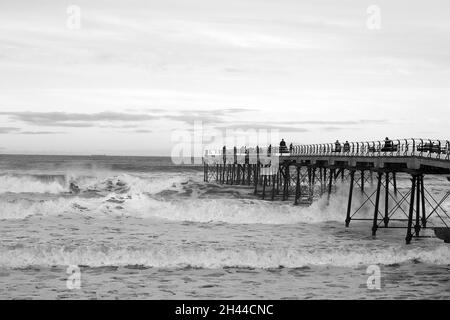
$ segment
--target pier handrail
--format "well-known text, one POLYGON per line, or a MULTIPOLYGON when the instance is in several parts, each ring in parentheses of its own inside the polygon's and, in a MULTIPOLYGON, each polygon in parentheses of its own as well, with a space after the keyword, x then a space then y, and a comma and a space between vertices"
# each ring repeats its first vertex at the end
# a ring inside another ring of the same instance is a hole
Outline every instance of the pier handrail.
POLYGON ((450 140, 438 140, 418 138, 408 138, 406 139, 399 139, 359 142, 349 142, 349 150, 342 147, 337 151, 334 143, 312 144, 296 144, 281 153, 279 146, 274 146, 262 147, 258 146, 252 147, 245 146, 239 147, 224 147, 218 150, 205 150, 204 157, 213 158, 223 158, 236 159, 237 156, 247 156, 250 154, 256 154, 258 158, 260 154, 266 154, 270 156, 334 156, 357 157, 415 157, 444 160, 450 161, 450 140))

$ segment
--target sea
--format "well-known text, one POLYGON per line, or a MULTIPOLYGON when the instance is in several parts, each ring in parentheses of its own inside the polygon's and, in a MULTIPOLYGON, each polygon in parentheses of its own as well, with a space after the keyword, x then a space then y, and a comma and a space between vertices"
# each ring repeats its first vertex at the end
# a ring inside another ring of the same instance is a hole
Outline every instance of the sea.
MULTIPOLYGON (((252 187, 224 185, 203 181, 203 167, 196 165, 176 165, 168 157, 50 156, 19 155, 0 155, 0 299, 450 299, 450 245, 435 237, 432 228, 423 229, 422 238, 414 238, 410 245, 405 244, 406 229, 379 229, 375 238, 371 236, 371 221, 352 221, 349 227, 345 227, 348 185, 337 185, 330 200, 319 198, 310 205, 293 205, 292 201, 268 201, 254 195, 252 187)), ((437 198, 447 191, 450 184, 445 177, 429 176, 424 181, 430 192, 437 198)), ((399 192, 405 192, 409 182, 408 177, 399 177, 399 192)), ((360 217, 373 217, 373 207, 368 206, 359 213, 360 217)), ((354 207, 364 202, 364 196, 355 190, 354 207)), ((440 224, 437 216, 429 221, 429 227, 440 224)), ((442 207, 449 212, 448 203, 442 207)))

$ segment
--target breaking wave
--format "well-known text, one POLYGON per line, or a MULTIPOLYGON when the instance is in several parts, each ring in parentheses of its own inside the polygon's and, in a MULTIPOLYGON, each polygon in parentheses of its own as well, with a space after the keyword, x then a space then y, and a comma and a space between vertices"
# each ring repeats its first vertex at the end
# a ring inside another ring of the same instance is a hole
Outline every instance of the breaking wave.
POLYGON ((337 248, 309 250, 290 248, 223 248, 159 247, 136 249, 125 248, 89 247, 78 247, 72 251, 59 247, 46 247, 18 248, 0 251, 0 266, 14 268, 34 266, 80 265, 92 267, 111 266, 140 266, 160 268, 178 268, 189 267, 210 269, 230 267, 261 268, 265 269, 282 267, 297 268, 308 266, 323 266, 352 267, 365 266, 373 264, 391 265, 412 262, 419 262, 440 265, 450 265, 450 247, 441 245, 431 249, 424 249, 418 248, 406 249, 400 246, 370 250, 363 248, 337 248))
POLYGON ((0 194, 5 193, 17 193, 54 194, 67 193, 71 191, 70 186, 71 182, 80 189, 80 192, 97 192, 120 191, 129 191, 135 193, 143 192, 150 193, 155 193, 171 187, 175 183, 179 183, 183 181, 184 177, 163 178, 157 175, 154 178, 150 177, 142 177, 125 174, 110 176, 107 174, 103 174, 95 176, 69 173, 70 174, 57 174, 53 175, 39 174, 4 174, 0 175, 0 194))
MULTIPOLYGON (((69 197, 60 197, 48 200, 13 199, 0 201, 0 219, 22 219, 33 215, 50 216, 69 214, 82 214, 100 218, 104 216, 116 215, 143 218, 154 218, 175 221, 184 221, 204 223, 215 222, 221 222, 233 224, 277 224, 315 223, 327 221, 343 221, 344 217, 346 202, 338 196, 331 199, 329 206, 325 198, 316 202, 309 207, 293 206, 291 202, 273 202, 249 199, 205 198, 199 198, 196 190, 192 191, 189 197, 185 198, 168 199, 154 195, 162 191, 172 190, 178 193, 183 191, 182 186, 187 183, 182 180, 168 180, 163 182, 159 181, 154 183, 135 181, 131 187, 126 183, 117 187, 117 182, 109 180, 107 184, 115 186, 113 191, 94 197, 84 197, 80 195, 69 197)), ((102 185, 101 190, 107 188, 102 185)))
POLYGON ((49 193, 56 194, 68 191, 68 186, 66 180, 66 176, 62 175, 26 175, 8 174, 0 175, 0 193, 49 193))

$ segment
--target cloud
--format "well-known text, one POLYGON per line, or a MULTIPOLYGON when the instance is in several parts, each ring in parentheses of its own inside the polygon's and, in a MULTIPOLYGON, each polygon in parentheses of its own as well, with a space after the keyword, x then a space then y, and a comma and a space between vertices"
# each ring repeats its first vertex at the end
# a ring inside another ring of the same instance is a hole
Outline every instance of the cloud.
POLYGON ((118 112, 102 112, 89 114, 58 112, 30 112, 26 111, 24 112, 0 112, 0 115, 9 116, 14 120, 24 122, 28 124, 40 126, 50 126, 73 127, 88 127, 93 126, 98 122, 139 122, 157 119, 160 117, 147 114, 126 113, 118 112))
POLYGON ((44 131, 23 131, 18 133, 28 135, 43 135, 60 134, 66 134, 66 132, 62 132, 44 131))
POLYGON ((285 121, 281 123, 288 124, 311 125, 349 125, 370 124, 379 124, 388 123, 388 120, 382 119, 363 119, 359 120, 315 120, 293 121, 285 121))
MULTIPOLYGON (((322 131, 326 131, 330 132, 344 130, 349 128, 347 127, 342 127, 332 126, 328 126, 326 127, 321 127, 320 130, 322 131)), ((356 128, 352 127, 352 131, 353 130, 356 128)))
POLYGON ((15 133, 21 130, 19 128, 11 127, 0 127, 0 134, 4 134, 15 133))
MULTIPOLYGON (((179 121, 191 124, 195 121, 218 123, 224 122, 226 117, 230 117, 239 113, 248 112, 254 110, 241 108, 230 108, 210 110, 194 110, 184 111, 180 110, 167 114, 164 109, 156 108, 145 110, 150 113, 118 112, 107 111, 95 113, 78 113, 56 112, 32 112, 28 111, 12 112, 0 112, 0 115, 7 116, 13 120, 23 122, 30 125, 53 127, 71 127, 75 128, 98 127, 112 127, 117 128, 117 125, 106 125, 101 123, 117 123, 124 122, 133 123, 164 119, 169 120, 179 121)), ((133 128, 132 124, 118 126, 122 128, 133 128)))
POLYGON ((228 130, 277 130, 285 132, 306 132, 310 130, 301 127, 285 126, 283 124, 277 125, 279 124, 254 123, 241 123, 239 124, 226 125, 222 125, 221 124, 220 129, 228 130))
POLYGON ((165 119, 184 122, 191 125, 194 121, 199 121, 213 123, 222 123, 226 122, 226 117, 232 117, 245 112, 250 112, 254 111, 253 109, 239 108, 227 108, 223 109, 201 110, 190 110, 187 112, 178 111, 176 114, 161 116, 165 119))

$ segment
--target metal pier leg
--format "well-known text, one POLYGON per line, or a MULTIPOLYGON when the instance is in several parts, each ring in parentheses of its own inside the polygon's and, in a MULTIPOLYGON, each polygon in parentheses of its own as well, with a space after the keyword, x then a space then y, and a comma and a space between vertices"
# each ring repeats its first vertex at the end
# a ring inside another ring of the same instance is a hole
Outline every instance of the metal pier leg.
POLYGON ((424 177, 425 176, 421 175, 420 180, 421 197, 422 211, 422 227, 425 228, 426 228, 427 222, 425 204, 425 196, 424 181, 424 177))
POLYGON ((229 184, 230 176, 230 166, 232 166, 228 164, 226 167, 227 167, 226 170, 226 184, 229 184))
POLYGON ((254 168, 254 193, 256 196, 257 192, 258 180, 259 179, 258 174, 259 164, 256 164, 254 168))
POLYGON ((385 215, 383 220, 384 224, 384 225, 387 229, 389 222, 389 182, 390 184, 389 177, 389 172, 386 172, 385 175, 385 215))
POLYGON ((231 164, 233 165, 230 165, 231 175, 230 184, 233 185, 235 181, 234 182, 235 178, 235 164, 231 164))
POLYGON ((263 178, 262 194, 262 199, 266 198, 265 197, 265 192, 267 179, 267 175, 264 175, 263 178))
POLYGON ((421 228, 420 221, 420 208, 421 192, 420 183, 421 175, 419 175, 416 180, 416 187, 417 191, 416 198, 416 219, 414 228, 416 237, 419 237, 421 228))
POLYGON ((323 193, 323 168, 321 167, 319 168, 319 172, 320 188, 320 197, 323 193))
POLYGON ((361 170, 361 192, 364 193, 365 179, 365 171, 363 170, 361 170))
POLYGON ((298 203, 299 196, 300 192, 300 168, 298 165, 296 168, 296 190, 294 200, 294 205, 297 205, 298 203))
POLYGON ((316 167, 312 167, 312 182, 310 192, 311 192, 310 194, 311 202, 314 198, 315 181, 316 175, 316 167))
POLYGON ((378 172, 378 178, 377 187, 375 204, 375 208, 373 220, 372 232, 372 236, 375 236, 378 228, 377 222, 378 222, 379 201, 380 200, 381 186, 383 173, 382 172, 378 172))
POLYGON ((223 163, 222 168, 222 184, 225 183, 225 175, 226 163, 223 163))
POLYGON ((393 172, 393 182, 394 194, 396 198, 397 196, 397 185, 396 172, 393 172))
POLYGON ((216 182, 219 182, 219 166, 220 165, 216 164, 216 182))
POLYGON ((335 174, 335 169, 330 169, 329 185, 328 188, 328 203, 330 200, 332 189, 333 177, 335 174))
POLYGON ((279 165, 278 171, 276 177, 276 194, 279 195, 280 184, 281 174, 281 168, 279 165))
POLYGON ((413 175, 411 180, 412 182, 411 192, 410 199, 410 204, 408 220, 407 233, 405 240, 406 240, 406 244, 410 244, 412 237, 412 225, 414 210, 414 202, 416 182, 416 177, 417 176, 413 175))
POLYGON ((345 222, 346 227, 349 227, 349 224, 351 220, 351 214, 352 198, 353 194, 354 178, 355 171, 351 169, 350 174, 350 185, 349 196, 348 201, 347 214, 345 222))
POLYGON ((289 175, 289 164, 285 166, 284 184, 283 193, 283 201, 288 199, 288 195, 289 189, 288 189, 289 175))
POLYGON ((271 200, 273 201, 275 197, 275 192, 276 188, 275 190, 276 186, 275 183, 276 178, 276 174, 274 175, 272 175, 272 189, 271 200))

